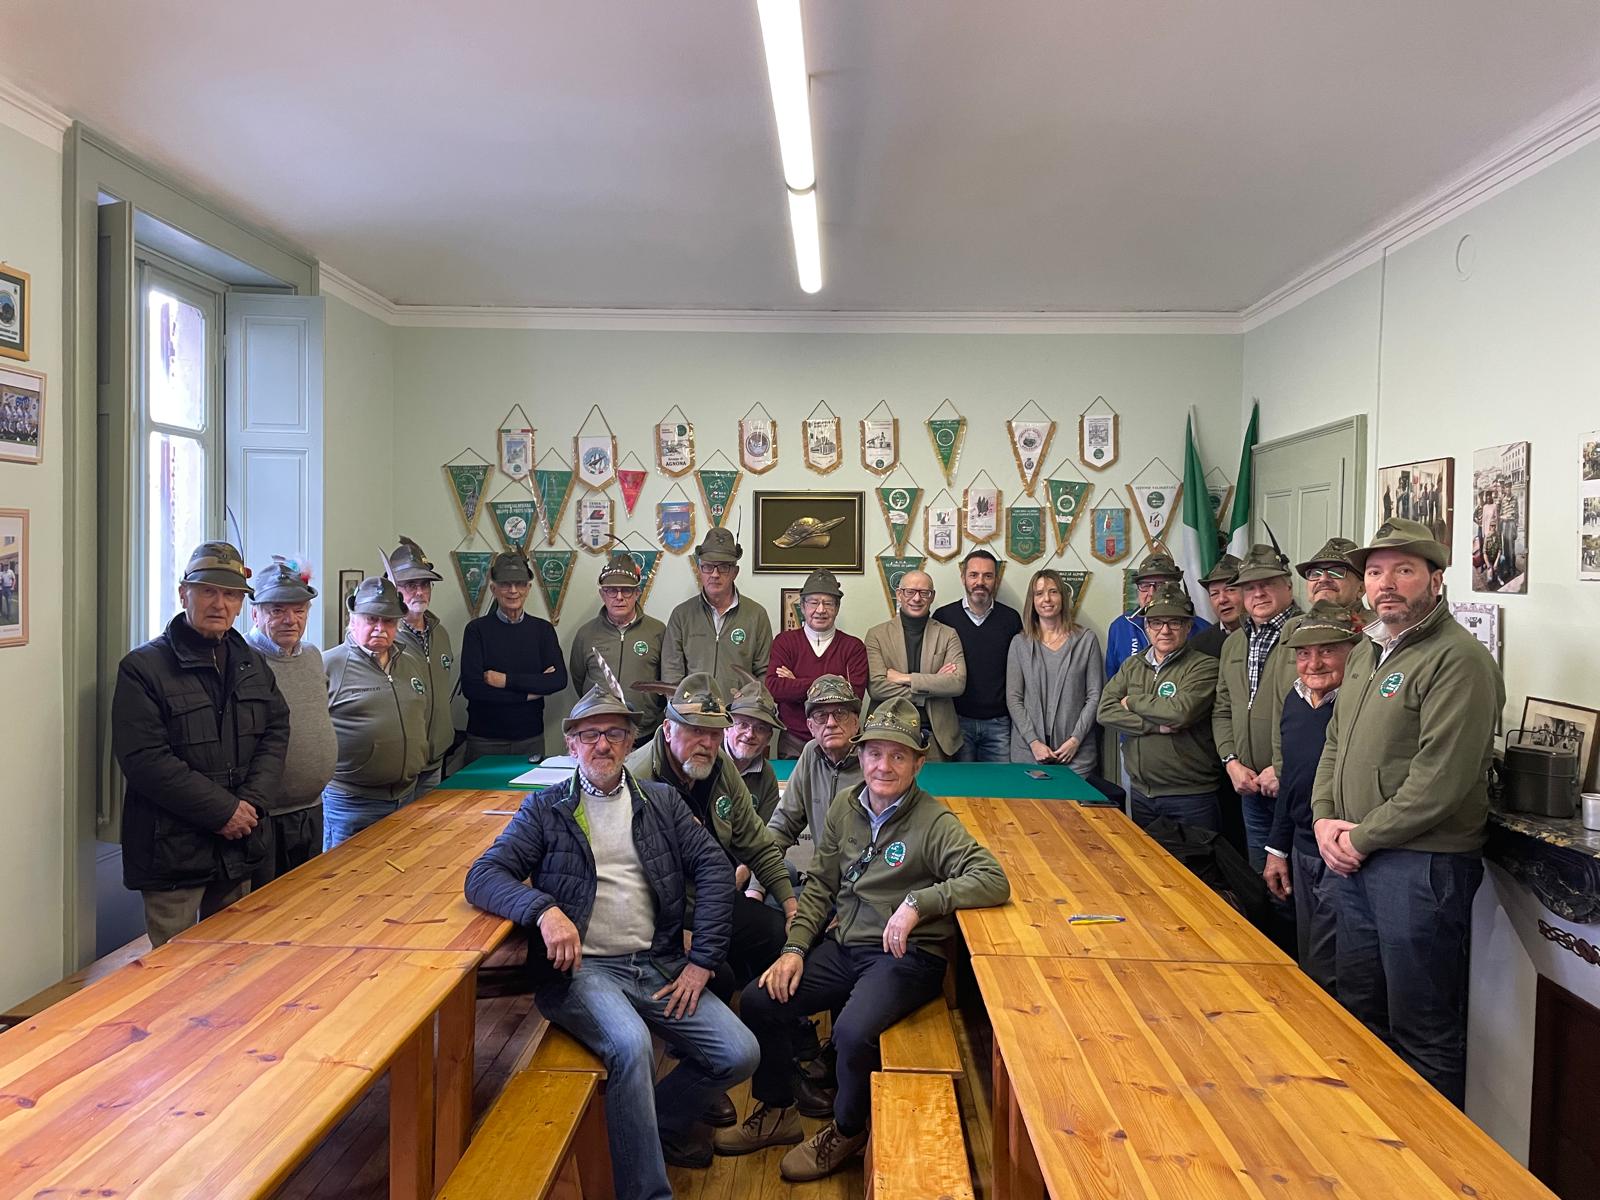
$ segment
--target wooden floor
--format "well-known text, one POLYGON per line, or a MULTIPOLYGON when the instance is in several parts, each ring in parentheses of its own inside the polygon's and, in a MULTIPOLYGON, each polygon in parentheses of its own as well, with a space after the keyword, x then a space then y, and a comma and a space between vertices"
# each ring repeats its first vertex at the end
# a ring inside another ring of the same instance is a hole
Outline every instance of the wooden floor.
MULTIPOLYGON (((383 1079, 332 1132, 324 1143, 277 1193, 277 1200, 386 1200, 388 1156, 388 1087, 383 1079)), ((703 1171, 668 1168, 676 1197, 685 1200, 856 1200, 864 1194, 861 1160, 827 1180, 806 1184, 790 1184, 780 1179, 779 1164, 787 1146, 740 1158, 715 1158, 711 1167, 703 1171)), ((544 1024, 528 994, 479 998, 474 1109, 480 1117, 506 1082, 513 1063, 530 1039, 538 1036, 544 1024)), ((989 1195, 989 1140, 990 1032, 983 1022, 981 1001, 965 1004, 955 1024, 966 1072, 956 1086, 979 1198, 989 1195), (975 1013, 979 1015, 976 1025, 963 1025, 975 1013)), ((748 1083, 731 1093, 742 1117, 750 1108, 748 1083)), ((808 1135, 821 1123, 801 1118, 808 1135)))

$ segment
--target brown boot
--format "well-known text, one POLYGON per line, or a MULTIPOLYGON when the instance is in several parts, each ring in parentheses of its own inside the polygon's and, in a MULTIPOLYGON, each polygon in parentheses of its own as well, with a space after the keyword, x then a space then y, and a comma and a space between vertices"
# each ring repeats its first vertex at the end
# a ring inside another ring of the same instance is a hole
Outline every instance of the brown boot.
POLYGON ((725 1156, 737 1156, 752 1153, 770 1146, 793 1145, 800 1142, 804 1135, 795 1109, 791 1106, 773 1108, 759 1102, 743 1123, 732 1128, 718 1129, 713 1136, 713 1145, 716 1153, 725 1156))
POLYGON ((787 1153, 782 1160, 780 1167, 782 1178, 791 1182, 813 1181, 830 1175, 846 1164, 850 1158, 862 1151, 869 1139, 866 1130, 848 1137, 840 1133, 833 1122, 829 1121, 810 1138, 787 1153))

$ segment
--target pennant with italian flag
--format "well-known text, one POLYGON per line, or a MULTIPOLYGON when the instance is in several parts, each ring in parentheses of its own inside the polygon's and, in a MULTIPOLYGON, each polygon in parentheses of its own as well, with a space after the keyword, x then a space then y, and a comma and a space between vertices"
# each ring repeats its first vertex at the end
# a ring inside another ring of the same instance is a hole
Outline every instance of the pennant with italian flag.
POLYGON ((1253 449, 1258 439, 1259 403, 1254 403, 1242 444, 1240 462, 1235 484, 1231 509, 1223 521, 1222 530, 1228 537, 1227 551, 1242 559, 1249 553, 1251 539, 1250 526, 1253 486, 1253 449))
POLYGON ((1177 564, 1183 571, 1185 586, 1194 604, 1196 613, 1211 621, 1217 620, 1207 589, 1201 578, 1211 570, 1219 556, 1217 533, 1195 436, 1193 412, 1186 424, 1186 446, 1182 503, 1178 536, 1173 547, 1177 564))

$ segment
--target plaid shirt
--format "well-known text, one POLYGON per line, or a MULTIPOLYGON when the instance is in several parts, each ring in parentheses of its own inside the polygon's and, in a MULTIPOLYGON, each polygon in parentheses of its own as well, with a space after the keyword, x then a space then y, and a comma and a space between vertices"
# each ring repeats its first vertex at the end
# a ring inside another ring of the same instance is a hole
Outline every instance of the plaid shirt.
POLYGON ((1265 661, 1280 639, 1284 623, 1301 612, 1296 603, 1292 602, 1285 610, 1270 620, 1259 624, 1246 617, 1244 623, 1247 631, 1248 645, 1246 664, 1251 706, 1256 695, 1265 661))

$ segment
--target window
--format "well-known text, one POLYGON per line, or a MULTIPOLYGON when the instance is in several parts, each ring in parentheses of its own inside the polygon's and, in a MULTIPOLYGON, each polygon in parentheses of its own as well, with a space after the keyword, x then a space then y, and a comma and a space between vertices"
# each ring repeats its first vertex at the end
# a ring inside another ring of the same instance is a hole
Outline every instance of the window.
POLYGON ((135 643, 158 635, 176 609, 178 584, 192 549, 205 540, 222 537, 222 452, 218 346, 221 286, 208 287, 203 280, 143 260, 139 268, 139 427, 140 481, 136 534, 135 643))

